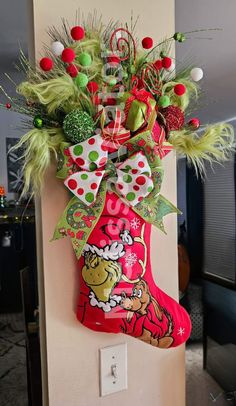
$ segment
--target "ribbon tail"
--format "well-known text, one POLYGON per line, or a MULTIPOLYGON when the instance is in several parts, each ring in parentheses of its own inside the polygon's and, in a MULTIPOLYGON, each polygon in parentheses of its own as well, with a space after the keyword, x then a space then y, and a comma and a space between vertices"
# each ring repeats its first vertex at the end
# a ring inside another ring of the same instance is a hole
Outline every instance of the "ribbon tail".
POLYGON ((143 202, 138 205, 133 207, 133 210, 143 218, 144 220, 153 225, 159 229, 166 234, 166 233, 163 221, 164 216, 165 216, 172 213, 178 214, 182 214, 181 213, 176 206, 171 203, 170 201, 160 194, 155 198, 153 200, 151 208, 147 207, 145 203, 143 205, 143 202))
POLYGON ((105 204, 106 194, 106 186, 105 182, 102 182, 97 197, 96 201, 93 205, 89 207, 76 197, 74 197, 70 200, 56 226, 52 240, 56 240, 66 236, 70 236, 75 253, 77 258, 79 259, 81 255, 85 245, 91 233, 95 227, 102 213, 105 204), (89 219, 89 221, 85 221, 84 218, 89 219))
POLYGON ((69 173, 69 172, 73 167, 73 161, 67 152, 71 144, 69 143, 64 142, 62 143, 61 144, 59 150, 57 153, 57 175, 56 173, 57 178, 62 179, 66 179, 69 173))
POLYGON ((137 212, 144 220, 160 229, 161 231, 165 233, 165 230, 163 222, 163 217, 171 213, 180 213, 178 209, 170 201, 160 194, 161 185, 163 176, 163 169, 160 167, 154 169, 152 173, 152 177, 154 185, 153 191, 137 205, 133 206, 133 210, 137 212))

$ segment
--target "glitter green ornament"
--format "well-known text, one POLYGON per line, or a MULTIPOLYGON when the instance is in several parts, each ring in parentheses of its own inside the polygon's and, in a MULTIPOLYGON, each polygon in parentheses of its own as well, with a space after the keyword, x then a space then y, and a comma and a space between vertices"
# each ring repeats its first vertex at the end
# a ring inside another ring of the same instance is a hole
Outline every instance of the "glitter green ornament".
POLYGON ((43 126, 43 118, 42 120, 41 116, 35 116, 33 120, 33 124, 35 128, 41 129, 43 126))
POLYGON ((80 54, 78 58, 80 65, 85 66, 83 67, 87 67, 91 65, 92 64, 92 60, 90 54, 89 54, 85 52, 84 52, 80 54))
POLYGON ((67 114, 63 122, 63 129, 66 136, 67 140, 71 141, 74 144, 82 142, 89 138, 94 134, 95 128, 95 124, 92 118, 89 114, 84 111, 79 110, 75 110, 67 114))
POLYGON ((170 104, 170 98, 168 96, 164 95, 160 97, 158 101, 158 106, 164 108, 168 107, 170 104))
POLYGON ((76 85, 80 88, 85 88, 87 85, 89 81, 87 75, 83 73, 78 73, 78 74, 75 79, 75 81, 76 85))

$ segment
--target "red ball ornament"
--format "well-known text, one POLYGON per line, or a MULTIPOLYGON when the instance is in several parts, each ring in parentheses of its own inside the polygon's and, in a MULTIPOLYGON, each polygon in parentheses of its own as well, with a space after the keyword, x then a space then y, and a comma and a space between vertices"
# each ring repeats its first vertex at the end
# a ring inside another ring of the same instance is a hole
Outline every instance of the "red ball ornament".
POLYGON ((66 72, 73 78, 75 78, 77 76, 78 72, 79 71, 77 66, 73 64, 69 64, 66 69, 66 72))
POLYGON ((163 68, 168 69, 171 67, 172 63, 172 59, 168 57, 164 57, 162 60, 162 64, 163 68))
POLYGON ((149 49, 153 47, 153 39, 150 37, 146 37, 142 39, 142 47, 145 49, 149 49))
POLYGON ((39 64, 40 64, 41 69, 44 71, 50 71, 53 67, 53 63, 52 59, 48 58, 49 57, 45 57, 41 59, 39 64))
POLYGON ((179 107, 171 105, 172 106, 165 107, 167 108, 160 109, 160 113, 161 113, 165 120, 165 124, 167 132, 171 131, 175 131, 180 129, 184 124, 184 114, 182 110, 179 107))
POLYGON ((74 26, 71 30, 71 37, 75 40, 77 41, 83 39, 85 34, 85 32, 83 28, 84 27, 78 26, 74 26))
POLYGON ((192 127, 194 129, 198 129, 200 126, 200 120, 197 118, 192 118, 188 123, 188 125, 192 127))
POLYGON ((98 82, 92 81, 91 81, 87 84, 87 88, 90 93, 95 93, 97 92, 99 87, 97 83, 98 82))
POLYGON ((182 84, 176 84, 174 87, 174 91, 176 95, 181 96, 184 94, 185 94, 186 90, 186 87, 182 84))
POLYGON ((154 65, 155 69, 158 70, 162 69, 163 65, 162 64, 162 60, 159 60, 155 61, 153 65, 154 65))
POLYGON ((75 54, 74 50, 70 48, 65 48, 62 53, 61 56, 62 61, 66 63, 70 63, 74 60, 76 55, 75 54))
POLYGON ((10 109, 11 108, 11 104, 10 103, 6 103, 6 105, 5 105, 7 109, 10 109))

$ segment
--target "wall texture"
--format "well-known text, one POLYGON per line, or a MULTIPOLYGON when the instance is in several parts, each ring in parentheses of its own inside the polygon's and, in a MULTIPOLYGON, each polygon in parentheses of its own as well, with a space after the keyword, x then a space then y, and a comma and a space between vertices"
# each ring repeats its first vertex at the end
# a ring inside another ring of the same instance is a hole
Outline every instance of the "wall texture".
MULTIPOLYGON (((49 406, 103 406, 112 405, 145 404, 151 406, 184 406, 184 348, 166 350, 159 350, 123 335, 111 335, 92 332, 78 323, 74 313, 78 288, 78 276, 74 256, 69 239, 51 243, 49 242, 55 225, 66 204, 68 197, 63 185, 55 178, 55 167, 52 166, 46 176, 41 206, 38 210, 38 217, 42 230, 42 237, 39 241, 41 253, 40 261, 42 266, 40 275, 41 297, 41 313, 45 302, 45 311, 46 349, 43 344, 43 361, 47 352, 48 396, 44 386, 45 404, 49 401, 49 406), (101 398, 99 394, 98 351, 101 347, 127 342, 128 346, 128 390, 101 398)), ((103 0, 98 3, 105 22, 112 18, 129 19, 132 8, 136 15, 141 15, 137 31, 140 36, 149 35, 157 39, 174 32, 174 0, 151 0, 146 8, 141 0, 119 1, 103 0)), ((154 274, 157 283, 172 296, 177 297, 176 217, 170 216, 166 219, 167 237, 156 231, 152 235, 152 253, 154 274)), ((39 58, 41 44, 48 41, 46 30, 49 25, 60 25, 60 16, 67 17, 72 24, 78 2, 73 0, 50 0, 50 9, 47 0, 32 0, 33 9, 35 48, 36 54, 39 58)), ((176 201, 175 157, 171 155, 165 159, 166 174, 162 193, 172 200, 176 201)), ((84 13, 92 10, 98 4, 93 0, 81 0, 79 4, 84 13)), ((44 367, 44 377, 47 372, 44 367)))

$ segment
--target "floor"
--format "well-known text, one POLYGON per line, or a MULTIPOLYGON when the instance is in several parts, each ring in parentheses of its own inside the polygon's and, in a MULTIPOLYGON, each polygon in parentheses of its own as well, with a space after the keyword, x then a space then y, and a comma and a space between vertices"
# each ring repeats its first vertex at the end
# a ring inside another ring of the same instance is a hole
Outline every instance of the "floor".
POLYGON ((213 405, 220 406, 234 406, 236 403, 231 400, 226 400, 225 395, 220 387, 208 373, 202 369, 202 363, 203 357, 201 344, 191 344, 187 346, 186 351, 186 406, 209 406, 213 405))
POLYGON ((0 406, 28 406, 27 393, 26 359, 25 352, 24 329, 22 314, 18 313, 14 314, 0 314, 0 390, 0 406))

